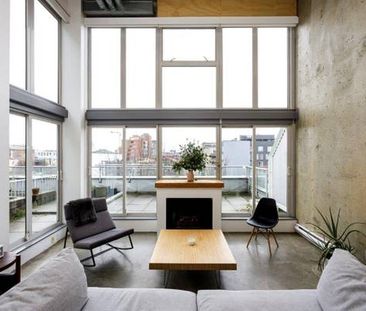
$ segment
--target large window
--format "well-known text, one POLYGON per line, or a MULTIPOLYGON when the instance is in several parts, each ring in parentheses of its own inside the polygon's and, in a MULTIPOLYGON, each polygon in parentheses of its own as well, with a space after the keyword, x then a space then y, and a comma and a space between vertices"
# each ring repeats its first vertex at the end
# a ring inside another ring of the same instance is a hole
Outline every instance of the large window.
POLYGON ((157 173, 157 147, 156 128, 102 127, 93 127, 91 130, 91 178, 90 189, 92 197, 106 197, 109 211, 113 214, 140 213, 153 213, 156 211, 155 188, 155 184, 157 173))
POLYGON ((18 87, 40 96, 57 103, 59 100, 59 62, 60 56, 59 49, 60 35, 59 37, 60 20, 52 11, 49 7, 39 0, 12 0, 10 7, 10 84, 18 87))
POLYGON ((163 69, 163 76, 162 80, 163 86, 163 92, 162 96, 163 108, 198 108, 196 107, 205 108, 214 108, 216 101, 216 72, 214 68, 180 67, 167 67, 163 69))
POLYGON ((138 25, 110 28, 104 26, 99 28, 89 27, 89 83, 89 111, 87 115, 91 125, 91 157, 92 173, 90 185, 91 192, 95 197, 95 187, 102 187, 101 196, 107 197, 110 211, 116 214, 131 215, 150 215, 156 211, 155 192, 155 179, 185 179, 186 171, 176 172, 171 168, 179 158, 180 146, 193 141, 204 149, 209 159, 207 167, 201 172, 195 172, 196 179, 220 179, 224 181, 222 212, 225 217, 250 216, 261 196, 275 197, 282 215, 294 215, 292 205, 293 178, 288 173, 293 163, 294 128, 291 124, 296 120, 291 88, 293 84, 293 29, 286 27, 241 27, 234 25, 230 27, 209 25, 195 28, 153 25, 138 25), (119 169, 108 174, 103 170, 111 160, 96 161, 96 152, 108 154, 111 159, 117 158, 119 169), (104 112, 93 108, 104 108, 104 112), (105 60, 106 52, 110 57, 105 60), (101 132, 98 139, 97 130, 101 132))
POLYGON ((242 213, 247 214, 251 212, 253 207, 252 188, 253 190, 252 175, 252 141, 253 133, 251 128, 223 128, 222 131, 222 179, 224 182, 222 209, 222 213, 242 213))
POLYGON ((155 183, 157 176, 157 137, 155 128, 126 128, 126 213, 155 213, 156 209, 156 194, 155 183))
POLYGON ((293 105, 289 101, 288 73, 291 69, 289 50, 290 28, 237 27, 233 28, 217 27, 213 28, 172 29, 174 28, 91 28, 89 33, 90 47, 89 55, 91 80, 89 98, 90 108, 161 108, 174 109, 178 108, 189 109, 228 108, 287 108, 293 105))
POLYGON ((9 125, 9 207, 10 231, 9 242, 12 244, 17 241, 25 238, 26 234, 26 187, 27 183, 26 174, 26 117, 21 115, 10 114, 9 125))
POLYGON ((195 176, 198 178, 202 176, 215 178, 216 174, 216 127, 162 127, 162 177, 176 177, 178 176, 183 177, 186 173, 185 171, 177 172, 173 171, 172 166, 179 158, 180 147, 190 142, 194 142, 197 145, 201 146, 210 159, 204 171, 200 172, 196 172, 195 176))
POLYGON ((38 236, 44 232, 60 223, 60 207, 59 194, 60 184, 59 175, 60 171, 59 150, 59 130, 60 124, 38 119, 32 116, 11 113, 9 123, 9 206, 10 230, 10 243, 12 246, 38 236))
POLYGON ((258 108, 286 108, 288 105, 288 82, 287 73, 288 55, 287 42, 288 32, 286 28, 259 28, 258 31, 258 108))
POLYGON ((24 89, 26 88, 26 20, 26 0, 11 0, 10 3, 10 84, 18 87, 24 89))
POLYGON ((121 38, 120 29, 93 29, 92 32, 91 50, 92 48, 91 59, 91 104, 92 108, 104 108, 102 107, 116 108, 120 108, 121 86, 121 59, 120 55, 121 51, 121 38))
POLYGON ((156 42, 155 29, 150 29, 141 28, 137 29, 126 29, 126 108, 155 108, 156 90, 155 86, 156 76, 156 52, 156 42))
POLYGON ((257 200, 262 197, 270 197, 275 199, 280 212, 287 213, 287 200, 288 178, 288 137, 286 128, 270 128, 258 127, 256 130, 256 147, 262 147, 260 152, 258 149, 256 165, 256 189, 255 196, 257 200))
POLYGON ((253 103, 252 92, 252 83, 253 72, 252 68, 253 64, 252 55, 252 28, 224 28, 223 31, 223 108, 251 108, 253 103))
POLYGON ((32 207, 32 232, 36 233, 40 232, 54 224, 57 223, 59 217, 58 213, 59 205, 59 181, 58 174, 59 170, 58 133, 58 125, 50 122, 36 119, 32 119, 32 207))
POLYGON ((34 90, 35 94, 46 98, 54 102, 58 102, 58 70, 59 66, 58 62, 59 58, 59 20, 54 17, 40 2, 36 0, 34 3, 34 90))

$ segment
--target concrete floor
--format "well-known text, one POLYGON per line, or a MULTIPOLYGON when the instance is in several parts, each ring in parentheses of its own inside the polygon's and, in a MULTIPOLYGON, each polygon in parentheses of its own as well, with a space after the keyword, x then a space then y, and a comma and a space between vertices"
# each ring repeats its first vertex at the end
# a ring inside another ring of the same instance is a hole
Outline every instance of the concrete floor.
MULTIPOLYGON (((44 204, 33 209, 32 223, 33 229, 33 233, 39 232, 51 226, 57 222, 57 206, 55 202, 49 202, 51 203, 44 204)), ((156 196, 147 194, 143 195, 137 195, 132 193, 128 193, 126 200, 127 213, 156 213, 156 196)), ((222 200, 222 213, 251 213, 251 196, 231 195, 223 195, 222 200)), ((19 219, 10 223, 10 244, 24 237, 25 223, 25 216, 19 219)), ((117 214, 122 212, 123 197, 118 197, 107 205, 109 210, 112 214, 117 214)))
MULTIPOLYGON (((280 247, 273 252, 272 259, 269 255, 266 240, 262 237, 258 237, 257 244, 253 241, 248 250, 245 246, 250 234, 238 233, 225 233, 229 245, 238 264, 238 271, 221 271, 221 288, 231 290, 254 289, 282 289, 315 288, 317 284, 319 276, 317 269, 317 261, 320 251, 297 234, 278 234, 277 236, 280 247)), ((96 258, 97 268, 85 268, 89 287, 106 287, 159 288, 163 287, 163 271, 152 271, 148 269, 148 263, 153 251, 156 239, 156 233, 134 233, 133 239, 135 246, 134 250, 125 251, 123 255, 114 250, 108 252, 96 258)), ((214 272, 180 272, 171 272, 169 288, 182 289, 193 291, 217 288, 214 272)), ((24 277, 30 274, 48 259, 58 253, 63 246, 61 241, 48 250, 24 265, 22 271, 24 277)), ((127 245, 127 239, 123 239, 117 245, 127 245)), ((88 253, 77 250, 78 255, 82 257, 88 253)), ((69 240, 68 245, 72 245, 69 240)))

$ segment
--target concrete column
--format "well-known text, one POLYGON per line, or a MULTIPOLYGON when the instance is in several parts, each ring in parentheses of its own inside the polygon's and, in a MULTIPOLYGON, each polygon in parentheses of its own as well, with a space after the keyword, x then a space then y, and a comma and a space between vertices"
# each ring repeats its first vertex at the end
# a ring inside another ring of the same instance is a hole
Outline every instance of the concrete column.
POLYGON ((8 195, 9 197, 8 187, 9 179, 8 181, 9 149, 9 44, 10 22, 10 0, 1 0, 0 3, 0 134, 0 182, 1 185, 0 190, 0 243, 7 247, 9 243, 9 202, 8 195))
POLYGON ((70 23, 63 25, 62 38, 62 68, 63 72, 62 83, 62 104, 69 110, 69 116, 66 120, 63 127, 63 170, 64 174, 63 189, 63 202, 65 203, 73 199, 77 199, 86 195, 86 183, 87 179, 86 172, 86 125, 84 120, 84 116, 86 107, 85 100, 85 92, 86 88, 84 76, 86 67, 84 63, 86 58, 84 57, 86 45, 84 44, 86 36, 84 27, 82 22, 81 1, 79 0, 69 1, 70 23))

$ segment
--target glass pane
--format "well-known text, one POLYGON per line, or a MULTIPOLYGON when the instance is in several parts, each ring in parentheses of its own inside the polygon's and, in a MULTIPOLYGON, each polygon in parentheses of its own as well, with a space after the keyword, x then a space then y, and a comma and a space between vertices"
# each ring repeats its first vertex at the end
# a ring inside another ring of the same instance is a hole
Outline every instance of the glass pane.
POLYGON ((123 139, 123 128, 92 128, 92 151, 91 158, 92 170, 91 193, 92 197, 105 197, 107 200, 108 208, 111 213, 122 213, 123 189, 123 147, 122 143, 123 139))
POLYGON ((156 61, 155 57, 156 45, 156 29, 126 29, 126 104, 127 108, 155 108, 155 83, 156 61))
POLYGON ((126 178, 127 182, 126 187, 127 192, 126 205, 127 213, 156 213, 156 193, 155 184, 157 173, 157 151, 156 128, 138 128, 126 128, 126 178))
POLYGON ((26 212, 26 122, 25 117, 17 115, 10 114, 9 125, 9 205, 10 231, 9 240, 10 244, 25 238, 26 212))
POLYGON ((184 145, 189 142, 193 142, 201 146, 209 157, 209 162, 204 170, 201 172, 196 171, 194 176, 198 177, 203 176, 216 177, 216 128, 212 127, 166 127, 162 129, 162 167, 163 169, 162 174, 164 177, 181 176, 181 177, 186 176, 186 172, 183 169, 180 173, 173 171, 172 167, 174 163, 180 159, 180 145, 184 145))
POLYGON ((59 38, 58 27, 59 23, 55 17, 38 1, 35 1, 34 14, 34 90, 35 94, 46 98, 55 102, 58 102, 58 60, 59 56, 58 51, 58 42, 59 38))
POLYGON ((92 108, 120 108, 121 88, 121 34, 120 29, 92 29, 91 32, 91 104, 92 108))
POLYGON ((287 39, 287 28, 259 28, 258 31, 258 108, 287 108, 287 78, 288 62, 287 39))
POLYGON ((196 61, 215 60, 215 29, 163 29, 163 59, 169 61, 180 61, 191 60, 196 61))
POLYGON ((32 120, 32 157, 33 161, 32 184, 32 229, 33 233, 39 232, 58 222, 58 150, 58 127, 56 124, 38 120, 32 120))
POLYGON ((223 31, 223 106, 226 108, 248 108, 252 107, 252 28, 224 28, 223 31))
POLYGON ((257 189, 255 194, 257 201, 262 197, 270 197, 276 200, 279 211, 286 213, 287 211, 287 132, 287 128, 257 128, 256 133, 256 143, 257 147, 263 147, 257 150, 256 179, 257 189))
POLYGON ((224 128, 222 131, 222 178, 225 184, 223 192, 222 205, 222 213, 251 213, 252 209, 252 129, 240 128, 224 128))
POLYGON ((204 68, 190 67, 186 68, 168 67, 163 68, 162 84, 162 100, 164 108, 216 108, 216 68, 204 68))
POLYGON ((25 0, 11 0, 10 3, 10 84, 25 89, 26 87, 26 38, 25 11, 26 13, 25 4, 25 0))

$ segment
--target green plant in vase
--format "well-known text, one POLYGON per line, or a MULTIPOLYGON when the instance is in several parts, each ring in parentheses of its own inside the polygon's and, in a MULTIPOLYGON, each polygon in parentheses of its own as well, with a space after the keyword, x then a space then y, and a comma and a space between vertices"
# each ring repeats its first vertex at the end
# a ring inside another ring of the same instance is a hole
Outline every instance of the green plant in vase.
POLYGON ((349 239, 351 235, 356 234, 361 234, 365 237, 365 234, 359 230, 354 227, 358 225, 363 225, 366 223, 358 222, 354 222, 347 225, 342 230, 340 225, 341 209, 338 210, 336 216, 335 216, 332 211, 329 207, 329 216, 327 216, 320 211, 317 207, 316 209, 321 218, 324 227, 311 223, 310 224, 320 231, 324 237, 324 244, 321 248, 322 252, 318 262, 318 268, 322 271, 324 267, 327 260, 330 259, 335 249, 339 248, 353 253, 354 249, 349 239))
POLYGON ((193 142, 189 142, 184 145, 180 145, 180 160, 174 163, 173 167, 172 167, 174 171, 179 172, 183 169, 187 170, 187 182, 194 182, 194 171, 202 171, 206 166, 208 162, 208 156, 203 150, 203 148, 197 145, 193 142))

